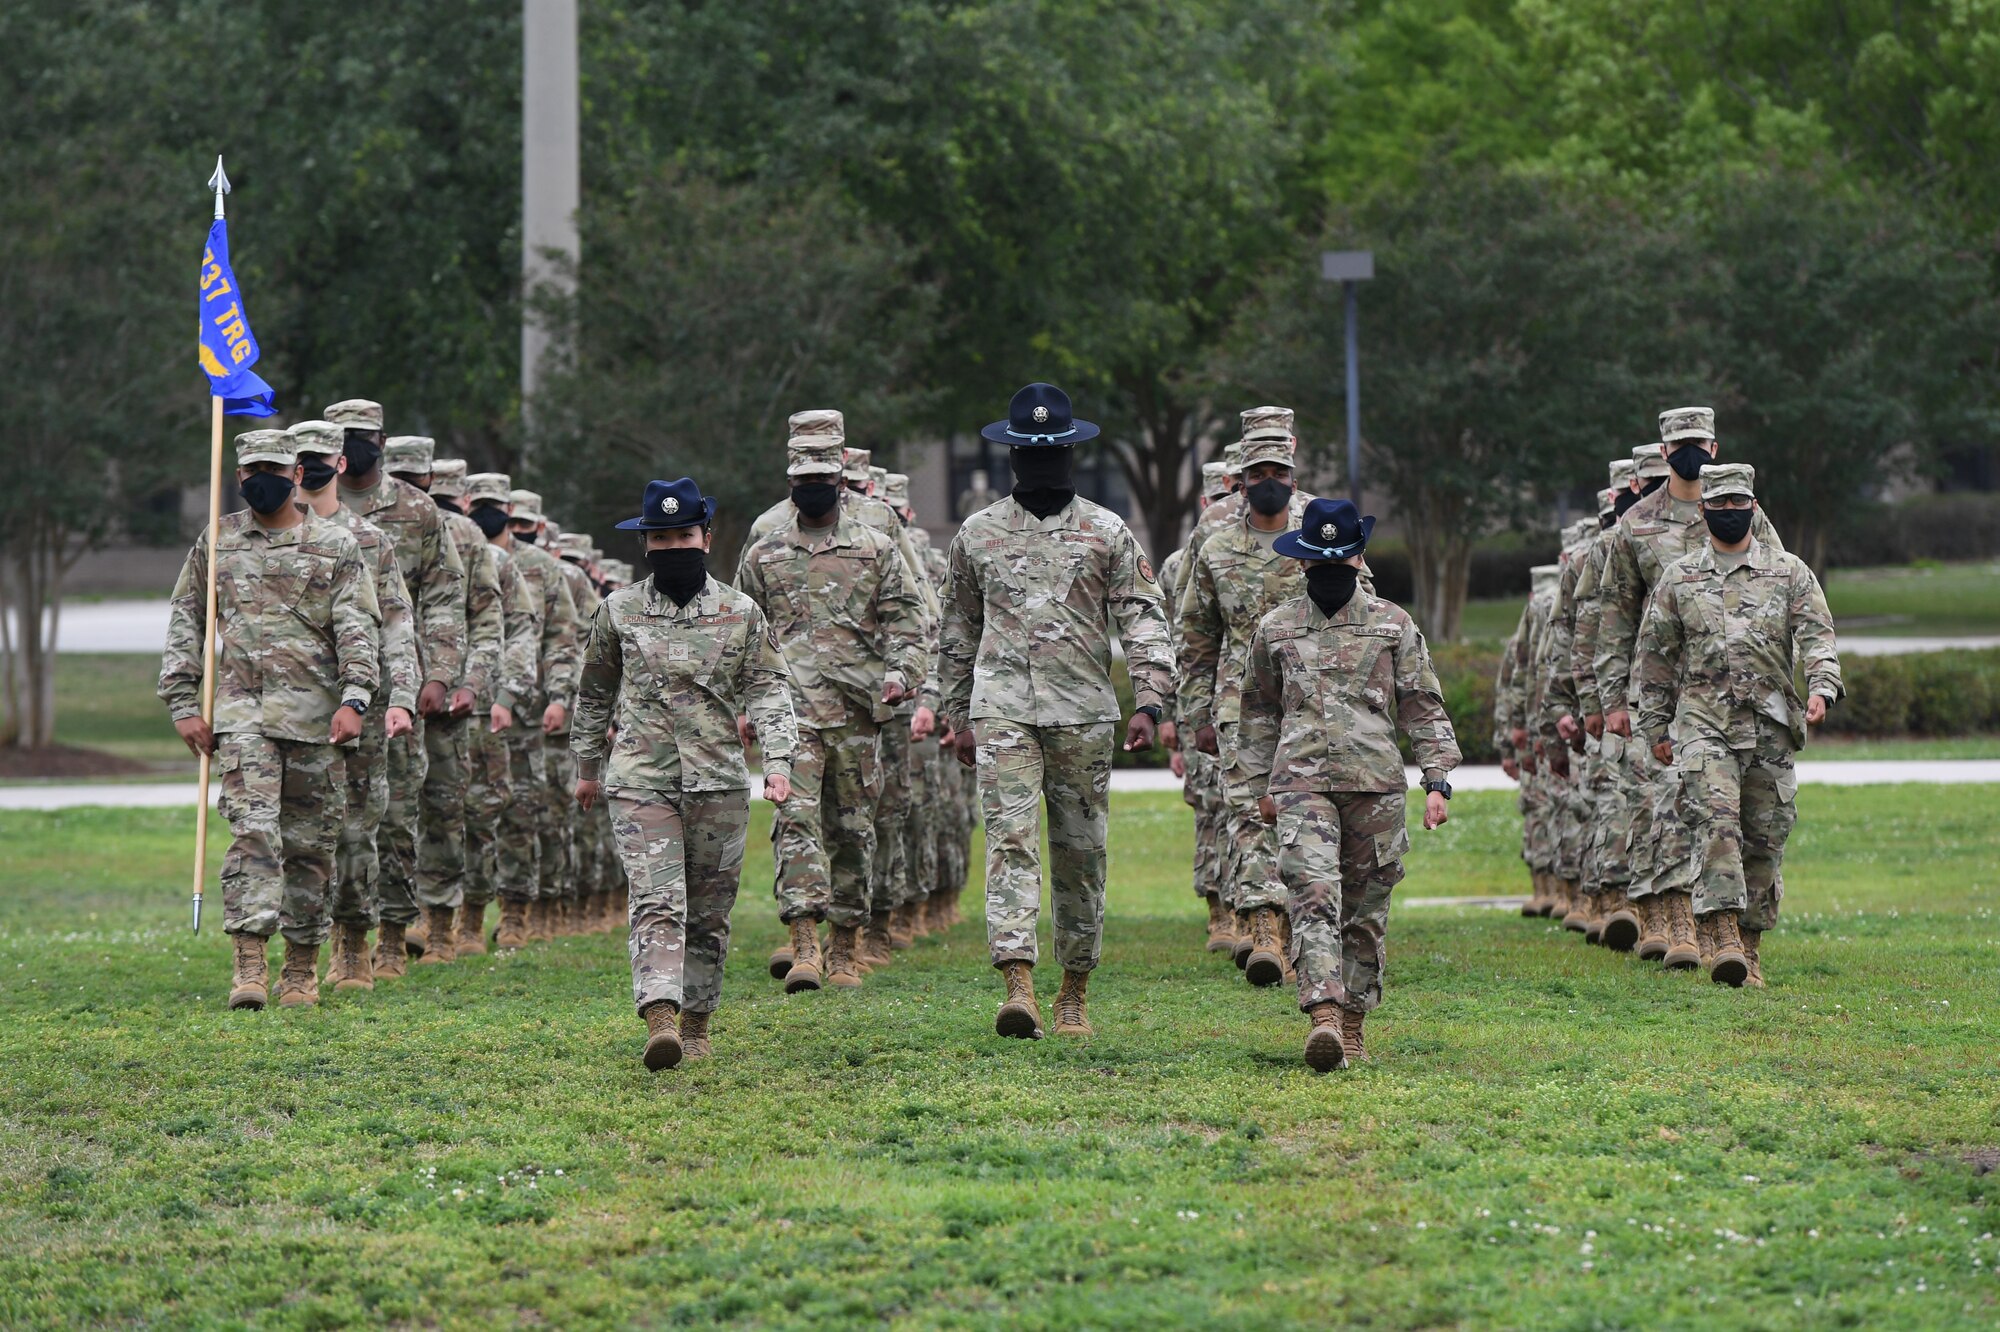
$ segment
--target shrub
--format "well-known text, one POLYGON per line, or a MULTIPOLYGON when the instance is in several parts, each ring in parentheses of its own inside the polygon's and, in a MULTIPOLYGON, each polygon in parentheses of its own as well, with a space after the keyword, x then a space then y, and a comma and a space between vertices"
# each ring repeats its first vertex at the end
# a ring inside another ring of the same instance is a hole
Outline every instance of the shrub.
POLYGON ((1923 654, 1912 673, 1913 684, 1909 726, 1913 732, 1936 736, 1962 735, 1992 724, 1994 708, 1993 676, 2000 671, 1992 662, 1980 660, 1986 653, 1949 651, 1923 654))
POLYGON ((1827 561, 1831 567, 1853 567, 1908 563, 1920 560, 1961 561, 2000 557, 2000 493, 1953 492, 1913 496, 1898 503, 1873 505, 1853 521, 1838 525, 1828 534, 1827 561))
POLYGON ((1826 728, 1831 732, 1861 736, 1885 736, 1907 732, 1916 683, 1910 668, 1911 656, 1849 657, 1842 662, 1847 697, 1830 710, 1826 728))

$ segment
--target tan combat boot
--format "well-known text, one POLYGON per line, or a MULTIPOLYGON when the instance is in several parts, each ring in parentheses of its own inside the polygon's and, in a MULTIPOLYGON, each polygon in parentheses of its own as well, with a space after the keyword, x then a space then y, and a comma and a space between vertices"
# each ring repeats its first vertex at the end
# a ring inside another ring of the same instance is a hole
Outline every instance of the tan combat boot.
POLYGON ((1056 1018, 1054 1030, 1057 1035, 1087 1036, 1093 1034, 1093 1029, 1087 1018, 1086 995, 1089 972, 1066 969, 1056 1001, 1056 1018))
POLYGON ((1283 980, 1284 958, 1280 937, 1279 913, 1275 907, 1259 907, 1251 912, 1253 934, 1252 949, 1244 969, 1246 978, 1253 986, 1266 987, 1278 984, 1283 980))
POLYGON ((522 948, 528 940, 527 925, 528 902, 514 898, 502 898, 501 912, 493 945, 501 950, 522 948))
POLYGON ((678 1006, 671 1001, 660 1001, 648 1006, 642 1013, 648 1028, 648 1036, 643 1055, 645 1066, 653 1072, 672 1068, 680 1063, 685 1053, 678 1025, 678 1006))
POLYGON ((487 954, 488 948, 484 931, 485 904, 474 905, 461 905, 457 914, 454 935, 454 945, 457 956, 462 959, 487 954))
POLYGON ((1712 951, 1708 964, 1709 976, 1717 983, 1739 988, 1746 984, 1749 974, 1749 963, 1740 926, 1740 914, 1732 909, 1713 913, 1707 918, 1712 951))
POLYGON ((1340 1014, 1342 1033, 1342 1041, 1350 1061, 1369 1059, 1364 1044, 1364 1031, 1365 1011, 1342 1007, 1340 1014))
POLYGON ((1596 892, 1582 892, 1585 918, 1584 937, 1586 943, 1595 945, 1601 942, 1604 921, 1607 913, 1601 900, 1601 895, 1596 892))
POLYGON ((708 1056, 713 1052, 708 1032, 711 1013, 689 1011, 682 1013, 679 1024, 679 1033, 683 1048, 684 1058, 691 1060, 708 1056))
POLYGON ((280 973, 277 1001, 280 1007, 316 1006, 319 999, 317 967, 319 946, 297 944, 287 938, 284 945, 284 962, 280 973))
POLYGON ((1551 878, 1546 873, 1539 871, 1531 871, 1531 881, 1533 888, 1531 903, 1536 908, 1534 914, 1544 919, 1550 916, 1556 904, 1556 899, 1551 878))
POLYGON ((1641 920, 1632 903, 1622 889, 1610 889, 1604 894, 1608 903, 1601 943, 1612 951, 1629 952, 1636 946, 1641 934, 1641 920))
POLYGON ((417 920, 405 926, 403 934, 403 946, 406 954, 412 958, 421 958, 428 946, 428 926, 421 909, 417 920))
POLYGON ((336 922, 332 928, 332 947, 330 965, 325 979, 335 993, 354 990, 372 991, 374 984, 373 963, 368 949, 367 926, 363 924, 336 922))
POLYGON ((788 975, 793 963, 794 957, 789 939, 773 951, 768 958, 767 967, 772 978, 782 980, 788 975))
POLYGON ((1006 998, 996 1014, 996 1033, 1004 1037, 1041 1040, 1043 1034, 1040 1011, 1033 990, 1032 963, 1016 960, 1001 963, 999 967, 1006 987, 1006 998))
POLYGON ((1564 911, 1561 923, 1566 930, 1582 933, 1587 931, 1589 919, 1589 901, 1573 881, 1558 878, 1557 882, 1562 896, 1564 911))
POLYGON ((228 1008, 261 1010, 268 1002, 268 936, 240 933, 232 936, 234 951, 232 986, 228 998, 228 1008))
POLYGON ((1208 912, 1206 949, 1210 952, 1233 952, 1234 942, 1233 915, 1222 903, 1219 895, 1211 893, 1205 896, 1208 912))
POLYGON ((858 964, 858 927, 835 925, 831 927, 826 959, 828 985, 838 988, 859 988, 863 983, 858 964))
POLYGON ((1659 961, 1664 957, 1670 945, 1666 908, 1659 893, 1637 899, 1634 903, 1640 918, 1640 937, 1634 951, 1638 959, 1646 961, 1659 961))
POLYGON ((1701 956, 1692 909, 1690 894, 1684 891, 1669 891, 1656 895, 1663 899, 1663 908, 1666 914, 1669 947, 1662 960, 1664 965, 1670 969, 1689 969, 1700 965, 1701 956))
POLYGON ((1745 927, 1740 929, 1742 943, 1746 964, 1746 975, 1743 985, 1749 988, 1767 988, 1761 970, 1759 951, 1762 931, 1745 927))
POLYGON ((405 926, 385 921, 379 925, 378 941, 374 959, 374 971, 377 979, 392 979, 404 977, 407 970, 407 955, 405 945, 405 926))
POLYGON ((457 956, 454 927, 455 910, 445 906, 431 906, 424 909, 428 920, 427 936, 431 943, 425 953, 419 960, 419 964, 447 964, 455 961, 457 956))
POLYGON ((1305 1043, 1304 1058, 1309 1067, 1322 1073, 1338 1070, 1346 1066, 1347 1054, 1344 1044, 1341 1010, 1333 1002, 1322 1002, 1311 1006, 1306 1012, 1312 1024, 1305 1043))
POLYGON ((799 917, 790 922, 793 962, 785 977, 785 989, 788 994, 818 990, 823 980, 823 963, 817 931, 817 922, 809 917, 799 917))
POLYGON ((1245 969, 1249 958, 1254 949, 1254 927, 1252 911, 1238 909, 1233 912, 1234 929, 1233 960, 1239 970, 1245 969))
POLYGON ((892 909, 889 919, 890 940, 891 948, 896 951, 905 951, 912 947, 915 941, 911 918, 912 908, 907 904, 892 909))
POLYGON ((1523 902, 1520 911, 1521 917, 1528 918, 1543 915, 1546 909, 1545 890, 1542 877, 1539 873, 1531 871, 1531 893, 1523 902))
POLYGON ((878 911, 872 914, 867 925, 862 929, 859 958, 864 968, 876 968, 887 966, 893 959, 889 911, 878 911))
POLYGON ((1700 958, 1699 967, 1706 973, 1711 969, 1715 951, 1713 933, 1713 920, 1712 916, 1699 916, 1695 918, 1695 932, 1696 948, 1700 958))

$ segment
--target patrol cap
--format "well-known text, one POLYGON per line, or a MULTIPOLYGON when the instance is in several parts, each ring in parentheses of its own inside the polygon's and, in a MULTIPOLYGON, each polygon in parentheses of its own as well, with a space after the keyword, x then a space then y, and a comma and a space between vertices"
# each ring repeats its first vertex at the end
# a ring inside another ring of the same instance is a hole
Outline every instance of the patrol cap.
POLYGON ((881 483, 881 495, 892 507, 900 509, 910 507, 909 488, 909 478, 907 474, 893 472, 885 473, 881 483))
POLYGON ((1630 457, 1611 460, 1609 464, 1608 475, 1608 485, 1615 490, 1628 488, 1637 471, 1636 465, 1630 457))
POLYGON ((332 404, 323 409, 322 418, 345 429, 366 430, 383 430, 383 409, 380 403, 364 399, 349 399, 332 404))
POLYGON ((1212 500, 1223 497, 1230 492, 1229 472, 1225 463, 1218 460, 1202 464, 1202 495, 1212 500))
POLYGON ((555 539, 556 551, 560 557, 574 560, 581 563, 588 563, 592 547, 592 543, 587 535, 576 533, 563 533, 555 539))
POLYGON ((1562 569, 1559 564, 1533 566, 1531 570, 1532 584, 1532 595, 1539 595, 1545 592, 1554 592, 1558 586, 1562 569))
POLYGON ((1305 507, 1299 530, 1283 533, 1273 542, 1272 549, 1277 554, 1305 560, 1346 559, 1362 552, 1376 523, 1374 515, 1362 516, 1350 500, 1344 499, 1315 498, 1305 507))
POLYGON ((1260 439, 1244 441, 1241 445, 1241 468, 1247 471, 1249 466, 1264 463, 1274 463, 1290 468, 1294 462, 1294 450, 1290 437, 1266 437, 1260 439))
POLYGON ((816 475, 840 476, 843 471, 843 449, 837 437, 821 436, 793 437, 788 443, 788 461, 786 471, 788 477, 816 475))
POLYGON ((287 430, 294 452, 321 455, 339 455, 344 449, 344 428, 334 423, 323 420, 309 420, 296 423, 287 430))
POLYGON ((430 493, 434 496, 446 498, 462 497, 466 491, 467 465, 463 459, 434 459, 431 466, 432 483, 430 493))
POLYGON ((1243 444, 1239 441, 1226 445, 1221 454, 1221 459, 1227 474, 1233 476, 1240 475, 1244 468, 1243 459, 1243 444))
POLYGON ((273 462, 288 466, 296 464, 296 445, 287 431, 267 428, 240 433, 234 440, 238 466, 246 467, 256 462, 273 462))
POLYGON ((1636 470, 1636 475, 1643 481, 1658 477, 1663 478, 1670 474, 1670 467, 1658 444, 1649 444, 1632 449, 1631 460, 1636 470))
POLYGON ((420 474, 432 471, 435 442, 432 437, 411 435, 386 438, 383 446, 382 465, 389 473, 407 473, 420 474))
POLYGON ((1714 411, 1711 407, 1683 407, 1662 412, 1659 417, 1662 442, 1671 443, 1684 439, 1715 440, 1714 411))
POLYGON ((886 481, 889 474, 887 469, 879 466, 871 465, 868 470, 870 480, 875 488, 875 493, 879 496, 886 485, 886 481))
POLYGON ((539 493, 523 489, 515 489, 510 492, 509 499, 513 506, 511 517, 518 521, 527 521, 539 524, 546 522, 541 511, 542 499, 539 493))
POLYGON ((1615 486, 1598 491, 1598 513, 1600 520, 1604 517, 1616 513, 1616 498, 1626 488, 1615 486))
POLYGON ((846 480, 864 482, 871 480, 871 451, 867 449, 848 447, 843 450, 843 475, 846 480))
POLYGON ((1240 413, 1241 427, 1241 440, 1246 443, 1275 438, 1291 441, 1294 431, 1294 412, 1291 408, 1267 405, 1245 409, 1240 413))
POLYGON ((652 480, 647 484, 640 515, 617 523, 619 530, 662 530, 709 523, 717 510, 714 498, 703 496, 692 478, 684 477, 673 481, 652 480))
POLYGON ((1566 554, 1578 548, 1594 533, 1600 530, 1599 521, 1594 518, 1583 518, 1572 523, 1562 531, 1562 550, 1566 554))
POLYGON ((600 575, 607 584, 622 586, 629 584, 633 577, 632 565, 622 560, 602 560, 600 564, 600 575))
POLYGON ((788 419, 788 438, 825 437, 844 441, 845 430, 843 413, 835 409, 807 409, 792 414, 788 419))
POLYGON ((1750 463, 1705 464, 1700 471, 1703 499, 1737 496, 1754 499, 1755 469, 1750 463))
POLYGON ((466 478, 464 497, 468 506, 489 502, 505 505, 512 502, 511 478, 508 474, 493 472, 484 472, 470 475, 466 478))
POLYGON ((565 533, 558 523, 544 515, 542 519, 543 525, 542 544, 551 546, 558 541, 565 533))

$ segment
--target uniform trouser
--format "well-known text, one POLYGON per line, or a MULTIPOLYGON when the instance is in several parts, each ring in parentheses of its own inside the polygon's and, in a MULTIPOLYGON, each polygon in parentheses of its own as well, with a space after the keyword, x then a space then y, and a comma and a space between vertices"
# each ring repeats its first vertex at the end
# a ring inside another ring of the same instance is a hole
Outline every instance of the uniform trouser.
POLYGON ((534 901, 540 892, 541 827, 546 804, 540 797, 545 786, 544 737, 538 725, 518 722, 504 734, 512 798, 507 801, 500 824, 496 852, 496 881, 498 896, 505 900, 534 901))
POLYGON ((577 892, 575 827, 572 818, 576 769, 567 734, 545 736, 543 751, 543 782, 540 789, 541 807, 538 826, 540 897, 550 899, 572 896, 577 892))
POLYGON ((1392 889, 1404 876, 1402 858, 1409 848, 1403 792, 1275 792, 1280 872, 1287 890, 1292 929, 1291 958, 1297 974, 1301 1010, 1326 1001, 1366 1013, 1381 1003, 1386 929, 1392 889))
POLYGON ((1551 774, 1552 807, 1550 821, 1554 867, 1558 877, 1572 881, 1582 880, 1584 838, 1588 827, 1586 806, 1587 772, 1583 757, 1571 752, 1569 756, 1569 772, 1567 776, 1551 774))
POLYGON ((1586 797, 1585 881, 1598 890, 1622 890, 1630 880, 1623 846, 1616 844, 1624 832, 1613 827, 1619 816, 1617 767, 1623 760, 1625 740, 1608 730, 1601 737, 1588 742, 1591 755, 1586 797))
POLYGON ((579 816, 580 840, 587 848, 593 866, 587 882, 591 893, 614 892, 625 880, 617 854, 607 802, 600 800, 588 812, 579 816))
POLYGON ((1702 915, 1728 910, 1741 911, 1743 927, 1762 931, 1776 926, 1782 897, 1782 860, 1785 843, 1796 821, 1797 780, 1790 731, 1760 718, 1753 747, 1735 750, 1719 740, 1696 739, 1677 746, 1676 763, 1682 774, 1683 814, 1697 852, 1698 866, 1693 888, 1695 913, 1702 915))
POLYGON ((939 853, 939 888, 947 892, 963 889, 969 869, 969 845, 972 822, 970 803, 976 796, 976 779, 972 770, 959 763, 953 753, 943 753, 940 766, 943 794, 940 804, 943 822, 939 853))
MULTIPOLYGON (((467 722, 468 780, 466 791, 466 874, 464 906, 486 906, 500 893, 501 846, 513 788, 508 737, 490 731, 485 713, 478 713, 467 722)), ((527 876, 531 881, 534 875, 531 836, 527 876)))
POLYGON ((910 770, 912 741, 908 730, 910 710, 898 709, 882 727, 880 735, 881 788, 876 813, 876 839, 872 862, 870 901, 873 912, 901 907, 915 900, 905 843, 912 799, 910 770))
POLYGON ((1648 839, 1650 858, 1637 889, 1642 893, 1694 890, 1698 876, 1697 853, 1690 827, 1684 816, 1683 771, 1677 763, 1659 766, 1650 791, 1651 809, 1648 839))
POLYGON ((1275 828, 1265 823, 1258 812, 1256 791, 1264 784, 1239 761, 1238 723, 1224 723, 1218 727, 1220 751, 1226 766, 1219 776, 1226 805, 1228 835, 1234 850, 1234 890, 1232 904, 1235 910, 1247 911, 1268 907, 1283 908, 1287 895, 1278 871, 1278 844, 1275 828))
POLYGON ((345 807, 336 859, 337 870, 330 898, 329 914, 332 921, 372 928, 378 923, 380 909, 377 834, 388 804, 386 724, 384 718, 372 715, 364 719, 363 732, 355 746, 339 750, 345 807))
POLYGON ((1523 817, 1523 859, 1533 871, 1550 873, 1554 868, 1553 846, 1548 834, 1549 813, 1551 804, 1547 775, 1538 763, 1535 773, 1524 773, 1521 780, 1520 805, 1523 817))
POLYGON ((685 1011, 712 1012, 719 1006, 732 910, 737 894, 749 823, 748 793, 743 789, 688 793, 616 786, 607 792, 618 851, 631 884, 629 949, 635 1007, 640 1012, 655 1002, 672 1001, 685 1011))
POLYGON ((1188 746, 1182 751, 1185 765, 1184 800, 1194 811, 1195 841, 1193 872, 1193 889, 1198 898, 1221 893, 1222 840, 1227 834, 1227 822, 1219 785, 1219 763, 1216 757, 1188 746))
POLYGON ((911 742, 911 794, 910 811, 905 827, 905 857, 912 901, 921 901, 938 889, 939 843, 944 827, 941 750, 934 738, 911 742))
POLYGON ((1038 960, 1036 929, 1041 891, 1038 811, 1046 799, 1055 951, 1058 964, 1066 971, 1094 970, 1100 960, 1106 879, 1109 779, 1113 750, 1113 722, 1040 727, 994 717, 977 721, 978 781, 987 831, 987 922, 991 961, 1038 960))
POLYGON ((226 933, 267 937, 280 931, 287 940, 304 945, 320 945, 330 934, 328 899, 345 811, 344 763, 340 748, 329 744, 278 739, 232 731, 219 737, 213 762, 220 779, 219 808, 233 835, 220 872, 226 933))
POLYGON ((1641 763, 1642 741, 1605 732, 1603 756, 1609 781, 1597 808, 1599 869, 1604 886, 1632 890, 1642 819, 1638 808, 1646 800, 1647 778, 1641 763))
POLYGON ((1655 881, 1655 869, 1662 850, 1656 844, 1655 818, 1663 795, 1669 789, 1678 800, 1679 775, 1671 764, 1661 765, 1641 739, 1634 737, 1627 745, 1628 769, 1632 772, 1634 783, 1628 808, 1631 831, 1630 839, 1632 879, 1628 892, 1634 898, 1648 896, 1660 891, 1662 886, 1655 881))
POLYGON ((426 720, 417 716, 412 733, 387 741, 388 805, 376 835, 380 874, 380 920, 407 926, 418 919, 419 907, 415 881, 418 820, 420 816, 421 794, 427 771, 426 720))
POLYGON ((781 920, 825 919, 840 927, 865 925, 871 909, 870 878, 875 857, 876 805, 882 786, 880 728, 870 714, 855 707, 843 724, 829 727, 799 726, 799 743, 792 760, 792 797, 776 808, 773 825, 777 859, 775 890, 781 920))
POLYGON ((458 907, 463 901, 466 875, 467 791, 469 776, 469 732, 479 723, 473 716, 461 718, 434 718, 427 720, 423 734, 428 769, 421 789, 421 823, 416 855, 416 883, 418 899, 426 907, 458 907))

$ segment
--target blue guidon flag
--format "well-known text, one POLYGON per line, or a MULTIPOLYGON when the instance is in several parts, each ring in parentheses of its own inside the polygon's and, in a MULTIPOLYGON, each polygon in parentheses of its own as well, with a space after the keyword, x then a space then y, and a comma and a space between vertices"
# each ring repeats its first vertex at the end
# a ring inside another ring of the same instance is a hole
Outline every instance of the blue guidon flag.
POLYGON ((226 221, 217 217, 209 231, 200 271, 198 359, 210 382, 212 395, 223 399, 225 414, 261 417, 274 415, 273 389, 252 370, 261 352, 249 324, 241 292, 230 262, 226 221))

